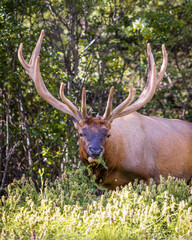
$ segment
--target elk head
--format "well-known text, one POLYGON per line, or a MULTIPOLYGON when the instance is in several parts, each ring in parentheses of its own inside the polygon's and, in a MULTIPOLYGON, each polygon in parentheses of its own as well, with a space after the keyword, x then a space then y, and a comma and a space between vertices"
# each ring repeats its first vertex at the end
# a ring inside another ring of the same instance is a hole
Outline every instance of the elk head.
POLYGON ((79 134, 80 155, 82 160, 86 165, 92 163, 97 163, 97 158, 105 153, 105 147, 106 139, 110 137, 110 130, 112 121, 116 118, 122 117, 135 111, 139 109, 146 104, 151 100, 155 92, 156 88, 162 79, 164 75, 166 69, 167 63, 167 55, 166 50, 164 44, 162 47, 163 57, 163 61, 159 75, 158 76, 156 72, 156 68, 153 56, 151 50, 150 44, 147 45, 148 64, 149 66, 147 82, 145 87, 142 93, 136 101, 132 105, 135 95, 136 91, 133 86, 130 87, 130 91, 128 97, 118 106, 112 111, 112 103, 113 97, 114 87, 111 87, 108 98, 106 109, 103 117, 96 117, 96 118, 87 115, 86 98, 86 91, 84 87, 82 90, 82 94, 81 111, 77 109, 77 108, 64 94, 64 85, 65 84, 61 83, 60 90, 60 95, 63 103, 59 101, 49 93, 42 79, 39 67, 39 55, 44 33, 43 29, 36 46, 32 54, 29 64, 26 63, 22 55, 22 50, 23 46, 21 43, 18 52, 18 57, 27 74, 32 78, 35 84, 36 89, 40 96, 54 107, 62 111, 63 112, 72 116, 76 128, 79 134))
POLYGON ((109 131, 111 127, 111 124, 107 121, 100 117, 95 118, 91 116, 89 117, 88 117, 81 123, 76 122, 74 119, 74 123, 77 130, 79 134, 79 144, 80 156, 85 165, 94 163, 98 163, 97 159, 105 153, 105 145, 106 139, 110 137, 109 131))

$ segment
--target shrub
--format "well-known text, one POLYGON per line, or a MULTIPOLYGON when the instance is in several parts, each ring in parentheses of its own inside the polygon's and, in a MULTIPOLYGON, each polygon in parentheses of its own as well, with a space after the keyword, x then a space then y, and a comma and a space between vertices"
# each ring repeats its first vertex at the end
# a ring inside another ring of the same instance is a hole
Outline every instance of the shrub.
POLYGON ((192 190, 191 186, 186 184, 184 180, 180 180, 170 177, 166 180, 161 178, 158 186, 151 180, 149 185, 137 181, 133 184, 130 183, 120 190, 118 187, 115 191, 106 191, 104 195, 98 196, 95 195, 96 187, 94 180, 83 175, 83 170, 77 170, 63 175, 62 179, 54 181, 53 183, 43 182, 43 177, 40 191, 37 191, 32 181, 24 178, 9 185, 7 189, 7 199, 4 195, 1 200, 0 215, 0 219, 1 239, 99 239, 191 239, 192 223, 192 190))

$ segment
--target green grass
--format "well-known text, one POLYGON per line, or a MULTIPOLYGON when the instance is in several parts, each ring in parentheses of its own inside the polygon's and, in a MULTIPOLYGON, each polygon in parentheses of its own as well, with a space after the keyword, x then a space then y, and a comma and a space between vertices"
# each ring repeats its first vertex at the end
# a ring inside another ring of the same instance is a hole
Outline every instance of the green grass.
POLYGON ((88 180, 80 170, 64 175, 62 180, 57 180, 53 183, 43 182, 43 177, 41 190, 37 192, 32 182, 23 178, 19 181, 15 181, 7 187, 8 196, 1 199, 0 208, 0 225, 1 239, 90 239, 98 240, 117 239, 156 239, 192 239, 192 188, 183 181, 169 177, 166 181, 162 177, 160 183, 157 187, 152 180, 148 186, 142 182, 138 183, 136 180, 134 184, 129 184, 121 190, 110 191, 101 196, 95 196, 96 187, 92 180, 88 180))

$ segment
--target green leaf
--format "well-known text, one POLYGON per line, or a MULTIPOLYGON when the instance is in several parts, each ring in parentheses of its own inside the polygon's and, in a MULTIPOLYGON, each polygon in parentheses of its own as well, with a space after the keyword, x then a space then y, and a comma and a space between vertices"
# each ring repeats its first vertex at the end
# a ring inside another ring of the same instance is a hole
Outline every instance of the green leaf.
POLYGON ((98 165, 101 164, 105 169, 109 169, 108 168, 104 160, 102 155, 100 155, 98 159, 98 163, 99 161, 98 165))

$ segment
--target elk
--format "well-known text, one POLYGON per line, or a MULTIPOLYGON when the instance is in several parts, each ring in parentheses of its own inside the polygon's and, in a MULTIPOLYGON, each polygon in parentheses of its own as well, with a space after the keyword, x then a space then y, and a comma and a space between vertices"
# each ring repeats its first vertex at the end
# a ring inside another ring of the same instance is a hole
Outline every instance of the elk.
POLYGON ((29 64, 27 64, 22 55, 23 46, 21 42, 18 52, 18 57, 27 74, 33 79, 37 91, 40 96, 50 104, 63 112, 72 116, 75 127, 79 134, 79 151, 82 162, 91 169, 92 173, 96 175, 96 183, 111 190, 115 189, 118 186, 122 186, 137 179, 148 182, 151 177, 158 183, 160 175, 166 177, 169 175, 184 179, 188 182, 192 176, 192 123, 182 120, 168 119, 152 116, 145 116, 135 112, 148 103, 152 98, 155 93, 157 87, 164 75, 166 70, 168 59, 166 50, 164 45, 162 46, 163 60, 159 74, 157 75, 156 67, 149 43, 147 46, 148 64, 148 75, 146 84, 143 91, 137 100, 133 102, 136 91, 132 85, 128 96, 122 103, 112 110, 112 104, 114 87, 111 87, 104 115, 96 117, 88 116, 86 102, 86 92, 85 88, 82 89, 81 112, 64 94, 64 84, 61 82, 60 91, 60 96, 63 102, 59 101, 49 93, 42 79, 39 66, 39 55, 44 33, 43 29, 31 57, 29 64), (100 160, 101 156, 103 159, 103 165, 100 160))

